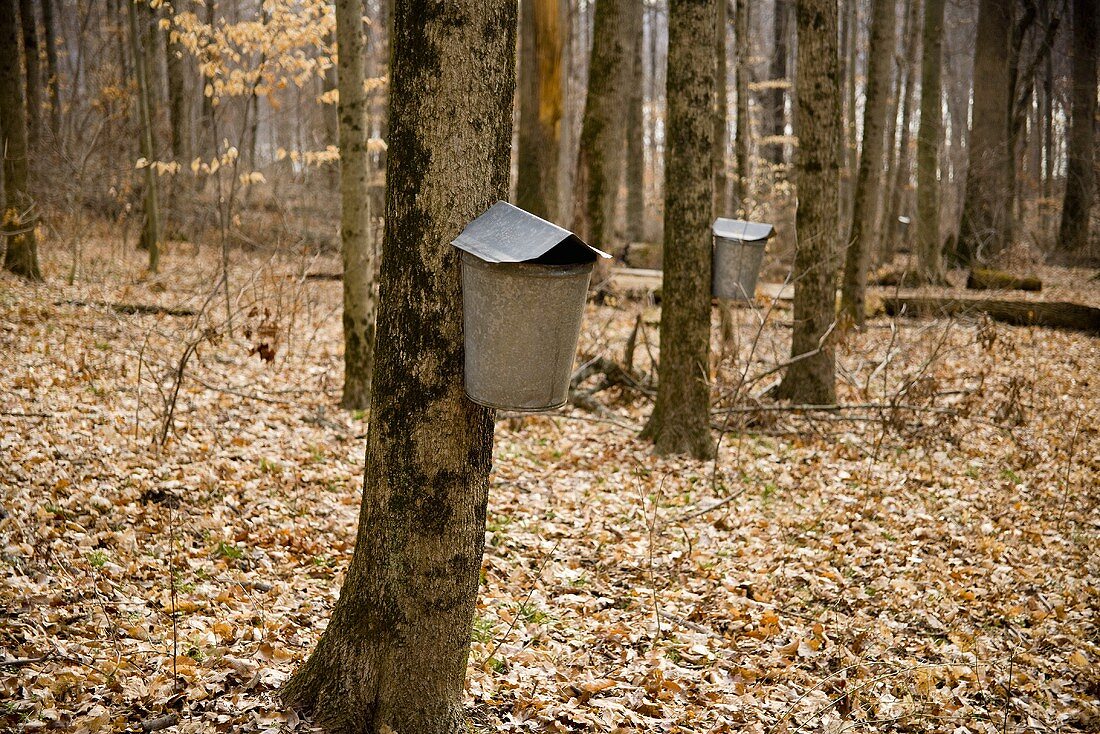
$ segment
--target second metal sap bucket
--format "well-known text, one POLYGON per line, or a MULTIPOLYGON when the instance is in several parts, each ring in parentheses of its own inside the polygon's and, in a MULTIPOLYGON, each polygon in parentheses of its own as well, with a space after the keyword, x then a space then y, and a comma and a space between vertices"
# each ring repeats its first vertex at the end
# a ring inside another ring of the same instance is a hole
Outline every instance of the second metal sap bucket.
POLYGON ((774 227, 769 224, 722 218, 717 218, 712 227, 714 242, 712 273, 712 293, 717 298, 741 301, 752 301, 767 242, 774 235, 774 227))
POLYGON ((452 244, 461 250, 461 268, 465 357, 465 392, 472 401, 493 408, 523 411, 542 411, 562 407, 567 401, 570 380, 593 263, 598 256, 610 257, 586 244, 570 232, 500 200, 466 227, 452 244))

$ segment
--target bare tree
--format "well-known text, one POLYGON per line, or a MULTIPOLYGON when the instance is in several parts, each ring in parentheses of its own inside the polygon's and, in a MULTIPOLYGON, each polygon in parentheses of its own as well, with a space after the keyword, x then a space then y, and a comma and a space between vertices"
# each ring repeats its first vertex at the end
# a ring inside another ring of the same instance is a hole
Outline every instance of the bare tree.
POLYGON ((795 155, 794 179, 798 194, 796 221, 797 243, 793 275, 794 285, 792 359, 778 388, 778 396, 806 404, 831 404, 835 402, 835 358, 831 337, 835 322, 835 275, 838 250, 840 161, 842 136, 841 114, 843 86, 839 66, 837 33, 838 15, 837 0, 796 0, 797 48, 797 74, 795 95, 797 134, 799 142, 795 155))
POLYGON ((725 215, 728 208, 728 181, 726 171, 726 153, 728 145, 728 79, 727 46, 728 0, 718 0, 718 13, 715 50, 716 62, 716 90, 714 148, 715 193, 714 210, 718 215, 725 215))
POLYGON ((465 399, 463 384, 463 349, 458 258, 450 244, 466 223, 508 192, 514 69, 516 5, 509 0, 413 0, 394 4, 386 227, 380 282, 381 298, 362 506, 354 555, 328 625, 314 652, 282 691, 287 705, 311 710, 317 723, 333 732, 457 734, 467 731, 462 708, 463 687, 482 559, 494 413, 465 399))
POLYGON ((562 43, 559 0, 524 0, 520 5, 520 31, 519 106, 517 205, 543 218, 552 219, 558 216, 558 167, 561 123, 563 112, 562 63, 562 43))
POLYGON ((40 52, 38 39, 36 15, 33 0, 19 0, 19 15, 21 20, 26 80, 25 93, 29 143, 32 148, 37 145, 41 129, 42 92, 41 91, 40 52))
POLYGON ((42 277, 38 262, 35 229, 37 218, 35 203, 28 190, 28 154, 26 101, 24 97, 18 37, 19 32, 15 0, 0 0, 0 148, 3 152, 3 178, 5 199, 3 209, 0 213, 0 233, 5 241, 4 269, 31 280, 40 281, 42 277))
POLYGON ((1073 0, 1072 34, 1073 48, 1071 125, 1068 139, 1066 185, 1056 254, 1055 258, 1061 262, 1096 263, 1100 258, 1100 253, 1094 245, 1089 252, 1089 233, 1090 213, 1094 202, 1096 185, 1095 160, 1095 126, 1097 87, 1097 40, 1100 30, 1097 20, 1100 15, 1095 0, 1073 0))
POLYGON ((736 206, 747 213, 747 200, 751 194, 750 190, 752 174, 750 159, 751 124, 749 116, 749 58, 751 53, 750 9, 749 0, 735 0, 736 64, 736 139, 735 144, 736 172, 734 198, 736 206))
POLYGON ((782 165, 785 161, 785 143, 778 141, 786 135, 786 85, 788 81, 787 59, 788 50, 790 6, 788 0, 774 0, 773 29, 773 49, 769 71, 770 81, 773 85, 767 95, 769 107, 768 118, 770 127, 769 134, 773 137, 773 141, 765 149, 768 160, 777 165, 782 165))
POLYGON ((365 40, 363 24, 364 10, 362 0, 337 0, 336 11, 338 54, 338 98, 337 111, 340 154, 341 234, 341 249, 343 268, 344 381, 341 406, 347 409, 366 409, 370 404, 370 392, 375 340, 374 250, 371 229, 367 116, 368 98, 364 88, 365 74, 365 40))
POLYGON ((153 136, 153 122, 151 112, 148 65, 150 53, 138 20, 139 7, 133 2, 127 2, 129 24, 137 89, 136 101, 139 113, 141 154, 145 161, 144 172, 145 176, 143 226, 140 247, 148 251, 148 265, 150 272, 157 273, 159 262, 160 238, 160 223, 157 187, 157 174, 153 166, 156 157, 153 136))
POLYGON ((889 85, 890 66, 894 55, 895 35, 895 9, 893 0, 872 0, 872 21, 866 99, 863 121, 863 141, 853 200, 850 231, 844 271, 841 309, 853 324, 862 326, 865 319, 865 293, 869 256, 872 251, 881 177, 883 140, 889 85))
POLYGON ((666 166, 663 273, 658 394, 653 412, 641 436, 653 440, 657 454, 688 454, 701 460, 714 456, 714 442, 710 432, 708 368, 711 296, 711 225, 714 192, 713 161, 715 63, 713 38, 716 30, 717 0, 671 0, 669 8, 669 39, 667 89, 668 156, 666 166))
POLYGON ((923 282, 938 284, 945 282, 939 229, 940 223, 940 211, 939 207, 940 187, 937 171, 943 134, 942 115, 942 46, 945 0, 925 0, 923 32, 922 81, 920 111, 920 128, 918 136, 917 173, 918 182, 917 243, 919 275, 923 282))

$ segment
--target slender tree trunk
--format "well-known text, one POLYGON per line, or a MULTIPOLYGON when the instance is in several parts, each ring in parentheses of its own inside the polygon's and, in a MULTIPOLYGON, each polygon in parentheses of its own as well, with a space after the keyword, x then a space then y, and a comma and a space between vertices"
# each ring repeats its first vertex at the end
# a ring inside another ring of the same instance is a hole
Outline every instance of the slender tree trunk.
POLYGON ((749 60, 751 53, 750 9, 749 0, 736 0, 735 24, 737 50, 736 75, 736 139, 735 144, 736 172, 734 197, 736 206, 742 215, 747 216, 749 201, 752 195, 752 175, 750 153, 751 136, 749 110, 749 60))
POLYGON ((945 283, 940 236, 940 186, 937 168, 940 158, 939 154, 943 136, 942 115, 942 40, 944 28, 945 0, 925 0, 923 33, 922 84, 920 111, 920 127, 918 136, 917 171, 918 184, 917 235, 918 268, 921 281, 938 284, 945 283))
POLYGON ((1096 19, 1100 16, 1095 0, 1073 0, 1072 36, 1073 42, 1072 98, 1071 119, 1067 151, 1067 173, 1056 257, 1057 261, 1081 264, 1095 264, 1100 258, 1100 251, 1093 245, 1090 252, 1089 234, 1090 214, 1094 202, 1096 185, 1095 158, 1096 105, 1097 87, 1097 46, 1100 29, 1096 19))
POLYGON ((657 401, 642 436, 653 440, 657 454, 687 454, 700 460, 714 455, 714 443, 710 432, 708 367, 709 361, 711 289, 711 232, 714 189, 713 162, 715 64, 713 39, 717 26, 717 0, 670 0, 668 37, 667 98, 668 153, 666 170, 659 378, 657 401))
POLYGON ((916 51, 919 45, 915 35, 920 13, 921 0, 906 0, 904 34, 898 39, 893 90, 886 119, 885 172, 875 238, 879 246, 875 256, 878 262, 887 263, 893 260, 895 249, 895 240, 898 228, 896 207, 900 205, 902 190, 909 182, 908 171, 903 179, 901 169, 902 159, 908 152, 902 149, 908 142, 909 107, 909 102, 915 79, 913 68, 916 51), (902 122, 898 121, 898 111, 902 113, 902 122), (900 51, 904 43, 904 56, 900 51))
POLYGON ((57 38, 56 23, 53 12, 54 8, 53 3, 57 0, 42 0, 43 16, 43 28, 46 45, 47 59, 47 84, 50 103, 50 123, 51 131, 55 139, 59 139, 61 128, 61 107, 59 91, 60 80, 57 53, 57 38))
POLYGON ((15 0, 0 0, 0 148, 3 152, 4 207, 0 214, 0 245, 5 245, 4 269, 33 281, 41 281, 42 277, 38 262, 35 229, 37 222, 36 208, 28 187, 28 154, 26 102, 24 97, 18 38, 19 32, 15 0))
MULTIPOLYGON (((218 158, 218 143, 214 136, 215 118, 215 110, 212 96, 206 93, 206 87, 212 85, 213 80, 210 76, 202 76, 203 92, 200 116, 200 139, 198 144, 200 155, 212 158, 218 158)), ((216 19, 214 2, 206 2, 204 23, 213 28, 216 19)), ((196 180, 197 189, 201 191, 212 176, 200 177, 196 180)))
POLYGON ((718 17, 715 49, 716 61, 716 90, 714 148, 714 166, 715 190, 714 209, 716 214, 723 216, 728 213, 728 182, 726 170, 726 156, 728 145, 728 84, 727 39, 728 17, 727 0, 717 0, 718 7, 717 11, 718 17))
POLYGON ((337 0, 336 11, 338 54, 338 114, 340 157, 341 227, 341 248, 343 263, 344 386, 341 406, 347 409, 365 409, 369 407, 375 336, 374 267, 370 215, 367 96, 364 90, 365 66, 364 8, 362 0, 337 0))
POLYGON ((168 87, 168 104, 171 147, 173 158, 182 162, 185 167, 189 165, 192 159, 190 135, 190 107, 188 103, 184 51, 172 38, 174 31, 171 25, 165 32, 165 62, 168 87))
MULTIPOLYGON (((842 211, 851 211, 856 173, 859 163, 858 132, 856 121, 857 117, 858 43, 860 36, 859 11, 859 0, 846 0, 847 4, 845 16, 847 20, 847 29, 845 53, 847 60, 845 66, 846 76, 843 81, 846 94, 844 152, 845 150, 845 166, 842 183, 843 187, 842 211)), ((846 234, 849 223, 841 222, 846 234)))
POLYGON ((516 202, 519 207, 545 219, 556 219, 558 215, 558 167, 563 111, 562 66, 562 43, 559 0, 523 0, 520 9, 520 75, 518 150, 518 173, 516 202))
MULTIPOLYGON (((769 106, 768 117, 770 125, 769 135, 775 138, 785 137, 786 132, 785 89, 778 84, 788 82, 787 62, 789 29, 789 7, 788 0, 774 0, 773 51, 769 70, 770 81, 776 84, 767 94, 769 106)), ((785 144, 774 140, 766 148, 767 159, 775 165, 782 165, 785 161, 785 144)))
POLYGON ((41 76, 39 61, 39 48, 36 17, 33 0, 19 0, 19 12, 22 29, 24 60, 26 76, 26 95, 28 134, 30 148, 36 147, 40 136, 42 103, 41 76))
MULTIPOLYGON (((332 145, 340 146, 341 136, 339 106, 329 103, 321 105, 321 112, 323 131, 323 141, 325 146, 332 145)), ((321 79, 321 94, 325 95, 338 87, 336 64, 326 69, 321 79)), ((328 166, 326 179, 330 188, 342 190, 342 180, 339 166, 328 166)), ((254 168, 255 132, 259 123, 259 114, 254 114, 251 120, 252 132, 250 136, 250 156, 249 169, 254 168)), ((367 125, 367 119, 364 100, 364 109, 361 116, 361 127, 367 125)), ((365 79, 365 59, 361 65, 360 79, 365 79)), ((259 96, 252 98, 257 107, 259 96)), ((364 129, 363 135, 369 138, 369 133, 364 129)), ((361 44, 365 49, 365 36, 361 44)), ((362 0, 358 3, 362 11, 362 0)), ((364 16, 360 15, 360 26, 364 16)), ((361 200, 360 205, 366 203, 361 200)))
POLYGON ((583 118, 574 186, 573 231, 583 240, 601 249, 612 251, 614 206, 618 187, 622 179, 625 121, 623 113, 627 100, 627 89, 633 58, 631 44, 626 43, 629 33, 623 30, 630 17, 630 4, 639 0, 595 0, 593 41, 589 65, 587 99, 583 118))
MULTIPOLYGON (((1042 182, 1041 230, 1045 236, 1049 236, 1051 231, 1054 174, 1053 101, 1054 92, 1053 71, 1053 54, 1046 54, 1043 64, 1042 93, 1040 99, 1040 123, 1042 130, 1043 167, 1042 182)), ((1039 7, 1044 24, 1049 22, 1049 8, 1044 4, 1039 7)))
POLYGON ((1011 192, 1012 152, 1009 148, 1009 120, 1010 92, 1008 51, 1013 4, 1011 0, 981 0, 979 7, 974 75, 974 86, 967 180, 955 260, 960 266, 985 261, 999 253, 1011 240, 1011 192))
POLYGON ((625 178, 626 188, 626 236, 631 243, 645 240, 645 131, 644 108, 645 97, 644 30, 644 1, 636 0, 631 5, 631 21, 635 38, 627 114, 625 178))
POLYGON ((855 325, 862 326, 865 319, 864 305, 869 254, 874 249, 873 237, 880 183, 883 140, 890 65, 894 54, 895 32, 895 10, 893 0, 872 0, 872 22, 866 100, 863 122, 863 143, 853 199, 851 224, 846 256, 842 292, 842 310, 855 325))
POLYGON ((788 367, 778 389, 778 395, 797 403, 814 404, 835 404, 835 359, 832 336, 836 318, 835 297, 835 276, 838 257, 840 159, 842 136, 841 112, 843 88, 839 65, 837 34, 838 13, 837 0, 796 0, 797 46, 797 76, 795 94, 798 147, 795 153, 795 183, 798 193, 796 220, 797 247, 795 253, 792 352, 793 363, 788 367))
POLYGON ((144 169, 145 178, 143 230, 139 246, 148 251, 150 273, 158 271, 160 235, 159 206, 157 192, 157 174, 151 164, 155 159, 148 78, 148 48, 143 44, 144 36, 140 31, 137 5, 133 2, 128 2, 128 14, 135 73, 137 84, 137 104, 140 122, 140 141, 141 153, 147 164, 144 169))
POLYGON ((906 82, 904 88, 896 165, 893 172, 894 178, 889 190, 890 199, 884 210, 884 237, 882 249, 884 263, 893 260, 902 231, 898 221, 903 206, 912 206, 909 194, 911 183, 911 156, 910 145, 912 113, 918 78, 919 44, 915 36, 921 16, 921 0, 911 0, 909 26, 913 33, 907 33, 909 40, 906 53, 905 70, 906 82))
POLYGON ((458 256, 449 244, 469 221, 508 193, 514 77, 515 3, 508 0, 405 0, 395 4, 390 105, 390 151, 378 329, 364 487, 355 552, 328 625, 313 653, 282 692, 287 705, 312 711, 315 722, 332 732, 374 734, 456 734, 467 731, 462 708, 465 676, 482 559, 488 480, 492 456, 493 412, 464 398, 462 316, 458 256))

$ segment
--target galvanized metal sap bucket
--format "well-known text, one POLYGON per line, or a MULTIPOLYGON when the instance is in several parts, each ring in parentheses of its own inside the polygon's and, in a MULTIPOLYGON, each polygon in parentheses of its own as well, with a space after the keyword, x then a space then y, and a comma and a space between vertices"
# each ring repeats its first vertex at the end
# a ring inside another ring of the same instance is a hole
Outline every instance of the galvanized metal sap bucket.
POLYGON ((504 202, 498 202, 467 226, 453 244, 462 251, 461 260, 465 356, 465 392, 472 401, 493 408, 526 411, 543 411, 560 407, 567 403, 569 384, 593 264, 597 256, 609 256, 587 245, 570 232, 504 202))
POLYGON ((767 242, 774 235, 774 227, 769 224, 722 218, 717 218, 712 227, 714 242, 712 273, 712 293, 717 298, 739 301, 752 301, 767 242))

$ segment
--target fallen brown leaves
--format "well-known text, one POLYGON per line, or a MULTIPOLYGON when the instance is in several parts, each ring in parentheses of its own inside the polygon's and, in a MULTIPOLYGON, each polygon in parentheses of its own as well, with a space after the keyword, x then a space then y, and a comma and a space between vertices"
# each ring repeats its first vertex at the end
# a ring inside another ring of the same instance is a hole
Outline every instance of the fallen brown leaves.
MULTIPOLYGON (((599 393, 606 412, 508 418, 499 424, 483 576, 467 682, 471 717, 484 731, 842 732, 1093 731, 1100 727, 1100 555, 1100 433, 1097 428, 1100 341, 1080 335, 963 321, 875 321, 865 333, 846 335, 839 357, 843 411, 780 410, 764 396, 773 366, 787 359, 789 310, 738 312, 736 353, 716 366, 715 424, 726 428, 718 465, 654 459, 628 426, 641 425, 650 406, 643 395, 613 386, 599 393)), ((323 629, 352 550, 362 474, 364 417, 337 411, 340 367, 339 285, 285 276, 309 271, 305 261, 235 259, 235 334, 229 336, 220 302, 198 318, 65 303, 137 302, 200 310, 216 269, 212 258, 168 257, 165 276, 151 284, 137 277, 138 256, 112 266, 105 247, 89 247, 93 271, 75 288, 0 280, 0 600, 0 729, 15 731, 132 731, 164 723, 174 732, 305 731, 309 723, 281 707, 275 694, 323 629), (164 447, 158 441, 186 340, 195 340, 164 447), (249 327, 279 348, 257 360, 249 327)), ((638 313, 650 324, 639 337, 634 370, 652 372, 656 311, 627 303, 590 308, 582 351, 619 360, 638 313)))

